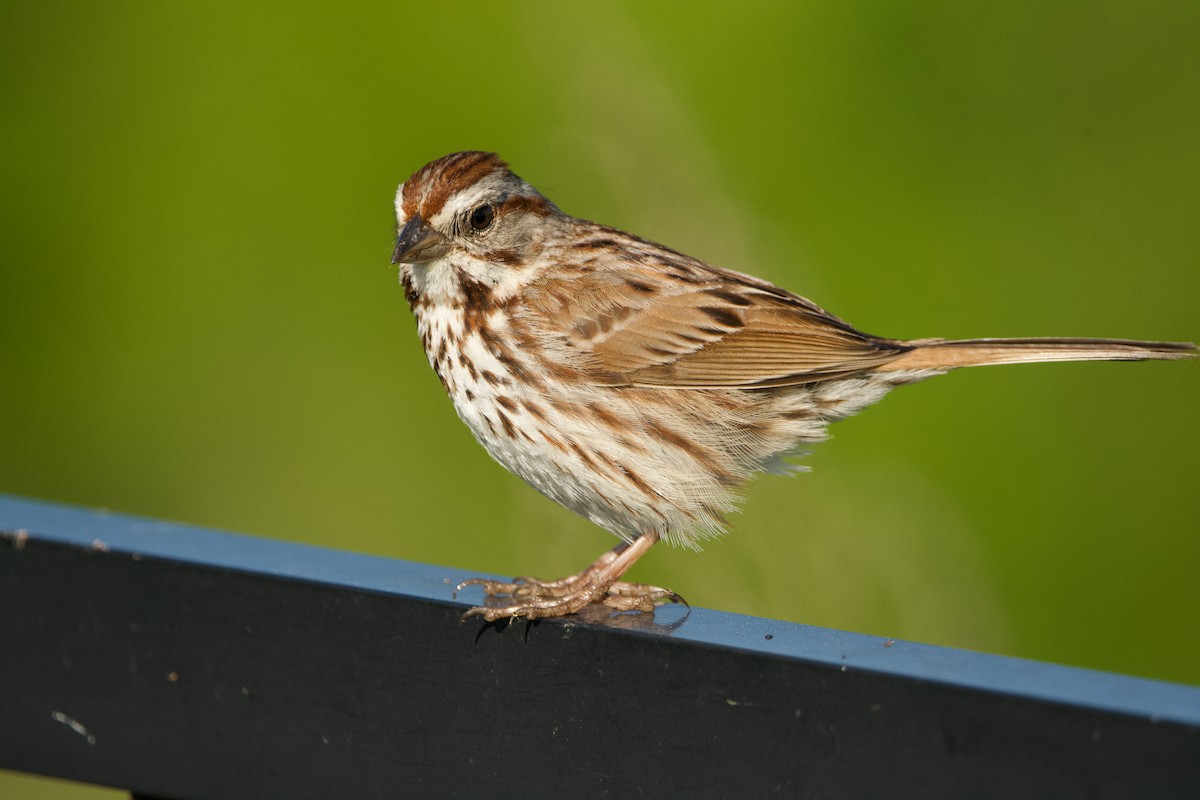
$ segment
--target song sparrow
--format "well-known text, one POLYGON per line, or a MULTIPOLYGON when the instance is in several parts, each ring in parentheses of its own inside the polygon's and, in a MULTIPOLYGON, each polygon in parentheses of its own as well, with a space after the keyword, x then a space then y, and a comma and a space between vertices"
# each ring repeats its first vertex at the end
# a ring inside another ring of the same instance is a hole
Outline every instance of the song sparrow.
POLYGON ((618 580, 658 539, 687 547, 723 532, 723 514, 735 508, 737 485, 758 471, 784 472, 800 446, 824 439, 826 424, 851 415, 896 387, 964 366, 1047 361, 1197 358, 1195 344, 1102 339, 1048 338, 899 341, 865 334, 804 298, 748 275, 716 267, 633 235, 565 214, 491 153, 462 151, 429 163, 399 187, 395 203, 399 233, 393 256, 427 356, 462 419, 493 458, 545 495, 620 537, 622 542, 578 574, 558 581, 471 579, 459 586, 480 585, 490 599, 464 616, 540 618, 573 614, 591 602, 623 610, 652 610, 656 603, 681 599, 668 589, 618 580))

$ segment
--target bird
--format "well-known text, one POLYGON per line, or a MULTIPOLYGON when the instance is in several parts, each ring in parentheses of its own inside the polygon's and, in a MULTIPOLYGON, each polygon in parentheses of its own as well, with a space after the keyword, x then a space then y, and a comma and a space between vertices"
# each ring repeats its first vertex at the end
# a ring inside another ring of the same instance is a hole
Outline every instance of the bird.
POLYGON ((876 402, 893 389, 963 367, 1053 361, 1196 359, 1200 353, 1193 343, 1091 338, 892 339, 864 333, 805 298, 753 276, 712 265, 633 234, 566 214, 492 152, 463 151, 428 162, 400 185, 395 196, 396 238, 392 258, 429 362, 462 420, 492 458, 544 495, 617 536, 620 542, 578 573, 558 580, 472 578, 458 585, 482 587, 486 601, 463 614, 493 621, 568 616, 594 604, 613 610, 647 612, 683 597, 663 587, 621 580, 627 570, 658 541, 693 548, 725 531, 725 515, 739 503, 738 487, 758 472, 791 472, 808 445, 826 439, 826 427, 876 402))

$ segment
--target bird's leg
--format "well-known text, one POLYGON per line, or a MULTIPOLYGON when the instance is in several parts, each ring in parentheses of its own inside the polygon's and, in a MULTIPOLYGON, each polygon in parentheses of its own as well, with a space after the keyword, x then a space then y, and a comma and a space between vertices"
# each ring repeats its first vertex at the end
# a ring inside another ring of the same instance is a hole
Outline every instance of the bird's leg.
POLYGON ((672 591, 647 584, 621 582, 619 578, 659 539, 656 533, 641 535, 632 542, 622 542, 576 575, 553 581, 543 581, 525 576, 506 582, 475 578, 460 583, 456 590, 475 585, 482 587, 489 600, 489 604, 470 608, 462 617, 481 616, 489 622, 505 618, 525 617, 531 619, 570 615, 593 603, 601 604, 623 611, 652 611, 659 602, 682 602, 682 598, 672 591))

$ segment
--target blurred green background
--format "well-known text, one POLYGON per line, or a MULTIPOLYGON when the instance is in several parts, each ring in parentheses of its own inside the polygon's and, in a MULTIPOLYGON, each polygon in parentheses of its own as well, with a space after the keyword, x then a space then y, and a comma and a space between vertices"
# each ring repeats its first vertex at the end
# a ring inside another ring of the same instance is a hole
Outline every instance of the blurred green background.
MULTIPOLYGON (((0 21, 0 249, 0 490, 454 567, 452 575, 532 573, 554 578, 581 567, 613 543, 610 537, 545 500, 489 460, 460 423, 427 364, 390 264, 394 186, 427 161, 460 148, 495 149, 566 211, 624 228, 713 262, 761 275, 808 296, 867 331, 890 336, 1092 335, 1195 341, 1200 325, 1200 3, 764 3, 711 12, 688 6, 348 2, 326 12, 291 3, 5 3, 0 21)), ((1200 363, 1047 365, 966 371, 898 391, 859 418, 841 423, 808 460, 812 475, 757 480, 731 535, 700 553, 656 549, 633 576, 672 587, 700 606, 1200 684, 1200 490, 1200 363)), ((2 797, 103 797, 97 790, 0 775, 2 797)))

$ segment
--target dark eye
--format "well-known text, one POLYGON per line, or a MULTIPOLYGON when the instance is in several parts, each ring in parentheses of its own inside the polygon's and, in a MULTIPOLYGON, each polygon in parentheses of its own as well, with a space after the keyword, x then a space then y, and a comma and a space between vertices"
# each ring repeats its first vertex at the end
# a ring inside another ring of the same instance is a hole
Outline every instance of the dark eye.
POLYGON ((469 219, 469 223, 473 231, 478 232, 482 232, 488 229, 492 225, 494 218, 494 208, 489 204, 485 204, 477 207, 471 212, 469 219))

